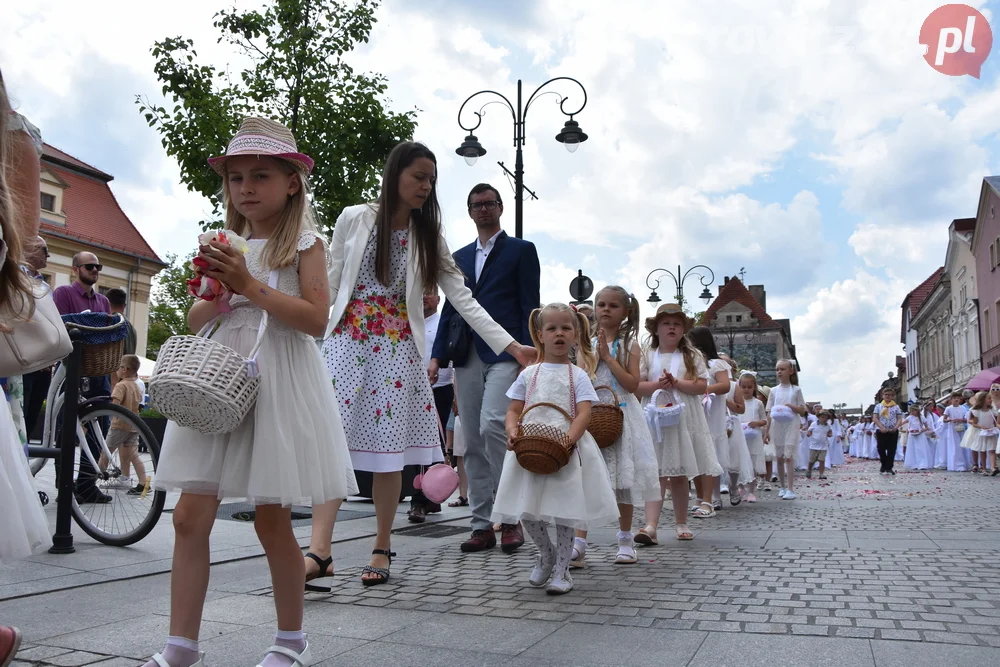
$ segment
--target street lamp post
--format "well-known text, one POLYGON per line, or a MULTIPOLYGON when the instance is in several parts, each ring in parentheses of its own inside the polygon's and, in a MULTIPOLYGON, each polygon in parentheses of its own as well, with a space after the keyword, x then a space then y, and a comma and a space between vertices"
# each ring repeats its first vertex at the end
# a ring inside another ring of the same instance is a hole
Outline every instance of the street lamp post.
POLYGON ((745 343, 753 349, 753 370, 756 371, 756 351, 755 344, 758 338, 756 330, 759 325, 758 323, 748 327, 729 326, 722 329, 728 341, 729 357, 735 360, 734 348, 737 335, 742 331, 745 343))
POLYGON ((656 291, 660 286, 662 276, 653 281, 653 274, 663 273, 671 277, 676 287, 675 299, 679 306, 684 306, 683 285, 691 274, 697 275, 703 287, 703 291, 699 296, 706 305, 712 301, 712 293, 708 288, 714 281, 714 272, 707 266, 698 264, 692 267, 682 274, 680 265, 678 265, 676 274, 667 269, 659 268, 655 269, 648 274, 646 281, 647 287, 652 290, 647 302, 654 304, 659 303, 661 299, 656 291), (696 272, 697 269, 702 269, 707 272, 708 276, 696 272))
POLYGON ((484 109, 490 104, 505 104, 511 113, 514 124, 514 144, 516 151, 514 176, 515 184, 515 234, 517 238, 523 238, 523 215, 522 204, 524 187, 523 180, 523 163, 522 148, 525 142, 525 127, 527 112, 534 101, 543 95, 553 94, 559 97, 559 108, 562 113, 569 117, 555 139, 566 146, 567 150, 572 153, 588 138, 573 117, 582 111, 587 102, 587 92, 580 82, 570 77, 556 77, 541 84, 528 98, 527 102, 522 105, 522 80, 517 81, 517 100, 516 107, 504 94, 491 90, 481 90, 468 97, 462 104, 458 113, 458 123, 461 128, 469 133, 464 142, 456 149, 456 153, 464 158, 471 167, 478 158, 486 154, 486 150, 473 133, 481 124, 485 114, 484 109), (554 91, 540 92, 548 85, 561 80, 569 81, 579 86, 583 96, 582 104, 574 111, 567 111, 565 105, 569 98, 565 97, 554 91), (476 118, 475 123, 468 127, 462 121, 463 111, 468 103, 481 95, 492 96, 496 98, 483 104, 478 111, 472 111, 476 118))

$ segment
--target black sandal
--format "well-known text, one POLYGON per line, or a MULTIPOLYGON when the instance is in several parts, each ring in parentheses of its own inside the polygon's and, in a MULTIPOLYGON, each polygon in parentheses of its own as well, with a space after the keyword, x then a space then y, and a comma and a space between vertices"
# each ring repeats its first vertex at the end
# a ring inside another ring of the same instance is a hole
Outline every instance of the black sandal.
MULTIPOLYGON (((388 567, 384 568, 380 568, 369 565, 365 565, 362 571, 362 583, 365 587, 387 583, 390 577, 390 571, 388 567), (377 577, 367 579, 363 578, 365 574, 373 574, 377 577)), ((383 555, 387 557, 391 567, 392 557, 397 554, 388 550, 380 549, 374 549, 371 555, 383 555)))
POLYGON ((468 498, 459 496, 457 500, 449 503, 448 504, 449 507, 461 507, 468 506, 469 504, 468 498))
POLYGON ((305 557, 313 560, 319 567, 318 573, 314 575, 306 574, 304 587, 306 591, 330 593, 333 587, 329 586, 320 585, 309 583, 314 580, 333 577, 334 573, 327 574, 327 570, 332 566, 333 560, 332 556, 325 559, 320 558, 312 552, 306 552, 305 557))

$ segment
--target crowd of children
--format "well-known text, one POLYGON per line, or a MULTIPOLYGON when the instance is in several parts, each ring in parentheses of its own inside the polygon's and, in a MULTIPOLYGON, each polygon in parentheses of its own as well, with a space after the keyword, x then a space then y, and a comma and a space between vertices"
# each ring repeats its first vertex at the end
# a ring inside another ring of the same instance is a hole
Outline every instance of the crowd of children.
MULTIPOLYGON (((944 470, 956 472, 972 471, 992 476, 1000 475, 997 463, 998 432, 997 423, 997 406, 1000 399, 1000 385, 994 383, 989 391, 952 393, 946 406, 939 408, 932 403, 923 404, 913 403, 908 406, 908 414, 903 418, 899 432, 899 446, 893 456, 895 461, 902 461, 906 468, 917 470, 944 470)), ((875 413, 862 417, 847 429, 847 441, 850 456, 865 459, 879 459, 876 441, 875 413)))

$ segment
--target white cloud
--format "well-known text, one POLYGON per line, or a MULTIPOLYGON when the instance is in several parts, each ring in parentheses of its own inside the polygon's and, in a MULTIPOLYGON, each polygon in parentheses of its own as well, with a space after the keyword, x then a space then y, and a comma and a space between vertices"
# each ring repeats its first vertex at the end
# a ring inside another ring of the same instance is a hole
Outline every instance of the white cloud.
MULTIPOLYGON (((619 281, 646 299, 645 276, 652 268, 707 263, 725 276, 746 268, 749 282, 766 284, 772 315, 790 317, 809 389, 828 402, 868 398, 898 351, 898 300, 942 261, 949 219, 973 214, 981 177, 993 166, 1000 119, 1000 91, 995 82, 941 76, 922 62, 916 42, 920 24, 940 0, 896 0, 790 4, 784 0, 712 3, 588 2, 486 3, 385 1, 370 40, 348 58, 358 70, 385 73, 393 110, 419 109, 417 137, 438 153, 440 192, 449 243, 458 248, 475 238, 464 207, 465 194, 477 181, 493 182, 508 201, 504 224, 513 231, 513 198, 495 161, 514 167, 510 113, 499 105, 488 106, 477 135, 489 153, 472 169, 453 153, 465 134, 455 122, 459 103, 476 90, 495 89, 514 99, 517 77, 525 78, 525 96, 548 77, 568 75, 583 81, 590 97, 578 120, 591 139, 572 156, 552 139, 564 121, 553 96, 541 97, 526 121, 525 182, 541 199, 524 203, 526 235, 540 247, 544 300, 566 300, 568 281, 583 267, 598 285, 619 281), (844 317, 862 317, 876 324, 862 339, 849 338, 858 328, 844 317), (880 243, 880 230, 893 232, 892 243, 880 243)), ((179 0, 153 21, 135 17, 134 3, 112 0, 89 3, 39 0, 7 8, 0 30, 0 62, 21 109, 49 136, 63 136, 97 166, 129 149, 142 158, 119 162, 114 188, 125 209, 160 253, 192 235, 208 207, 177 185, 176 165, 163 154, 153 131, 142 128, 133 95, 159 91, 149 50, 155 40, 174 34, 193 37, 201 60, 219 65, 239 60, 211 26, 215 5, 179 0), (98 104, 85 104, 81 83, 107 74, 108 90, 98 104), (91 144, 71 134, 72 126, 84 127, 91 144)), ((573 86, 558 86, 574 105, 579 99, 573 86)), ((702 285, 689 281, 688 300, 696 299, 702 285)), ((239 0, 239 7, 259 7, 260 0, 239 0)))

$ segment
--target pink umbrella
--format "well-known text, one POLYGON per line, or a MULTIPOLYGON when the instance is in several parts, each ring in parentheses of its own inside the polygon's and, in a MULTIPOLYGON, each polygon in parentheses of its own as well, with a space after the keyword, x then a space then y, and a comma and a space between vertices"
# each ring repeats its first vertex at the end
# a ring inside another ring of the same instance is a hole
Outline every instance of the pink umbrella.
POLYGON ((1000 367, 983 370, 973 377, 971 381, 966 385, 965 389, 973 391, 988 391, 992 383, 1000 383, 1000 367))

